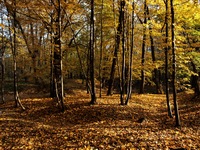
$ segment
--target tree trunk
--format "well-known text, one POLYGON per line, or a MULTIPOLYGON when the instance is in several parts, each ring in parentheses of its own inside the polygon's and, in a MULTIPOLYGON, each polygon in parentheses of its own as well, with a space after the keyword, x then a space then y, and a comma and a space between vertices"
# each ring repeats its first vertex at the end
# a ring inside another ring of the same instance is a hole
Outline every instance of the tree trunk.
MULTIPOLYGON (((55 86, 54 73, 54 45, 55 47, 53 36, 54 31, 53 26, 54 23, 53 18, 53 13, 50 14, 51 21, 51 25, 49 33, 50 35, 50 44, 51 42, 50 49, 50 97, 54 98, 55 96, 56 98, 56 90, 55 86)), ((50 5, 52 5, 52 0, 50 0, 50 5)))
POLYGON ((62 66, 62 56, 61 39, 61 5, 60 0, 58 0, 57 5, 58 8, 56 8, 56 18, 55 22, 56 28, 55 26, 55 31, 53 39, 54 46, 53 65, 54 63, 53 70, 54 80, 55 86, 54 86, 55 88, 56 98, 59 105, 61 109, 61 111, 64 111, 64 107, 63 96, 64 95, 63 88, 63 83, 62 66))
POLYGON ((165 4, 166 8, 165 21, 166 25, 165 34, 165 41, 166 45, 165 50, 165 83, 166 81, 165 85, 165 89, 166 87, 165 91, 167 103, 167 107, 168 115, 171 119, 173 117, 171 108, 170 104, 169 95, 169 73, 168 69, 169 69, 168 63, 169 47, 168 38, 169 40, 169 22, 168 24, 169 20, 169 8, 168 6, 169 2, 170 1, 166 0, 166 6, 165 4))
POLYGON ((126 1, 122 0, 120 6, 121 4, 122 12, 122 21, 121 19, 122 27, 122 63, 121 78, 121 88, 120 88, 121 90, 120 95, 121 105, 124 105, 124 101, 125 87, 125 79, 126 79, 125 75, 125 71, 126 67, 125 60, 126 59, 125 56, 125 13, 124 15, 125 11, 124 13, 125 2, 126 1))
POLYGON ((133 54, 134 40, 134 26, 135 28, 134 23, 135 17, 134 19, 135 5, 133 0, 132 5, 132 15, 131 30, 131 44, 129 58, 129 77, 128 86, 127 95, 125 103, 126 106, 128 104, 130 97, 131 99, 132 89, 132 68, 133 60, 132 62, 133 58, 133 54))
POLYGON ((18 91, 18 87, 17 72, 17 58, 16 60, 17 54, 17 46, 16 31, 17 26, 16 19, 16 1, 14 0, 13 5, 13 25, 14 23, 13 30, 13 40, 12 49, 13 59, 14 79, 14 93, 15 107, 16 107, 20 106, 24 111, 25 109, 25 107, 23 106, 19 97, 18 91))
MULTIPOLYGON (((4 82, 5 78, 4 80, 5 71, 5 67, 4 56, 6 45, 4 39, 4 31, 2 26, 1 34, 2 32, 1 39, 2 37, 1 41, 1 45, 2 43, 0 50, 0 71, 1 75, 0 73, 1 85, 0 84, 1 88, 1 100, 3 104, 5 102, 4 93, 4 88, 5 84, 4 86, 5 80, 4 82)), ((1 17, 1 22, 3 25, 3 14, 1 17)))
POLYGON ((91 89, 91 99, 90 104, 95 104, 96 102, 96 91, 95 87, 96 89, 95 84, 95 53, 94 44, 95 44, 94 40, 95 36, 94 38, 95 34, 94 36, 94 0, 91 0, 91 11, 90 26, 90 73, 91 89))
POLYGON ((144 5, 144 15, 143 30, 143 36, 142 47, 142 51, 141 64, 142 68, 141 73, 141 79, 140 92, 138 93, 142 94, 144 93, 145 79, 145 71, 144 69, 145 57, 146 41, 146 32, 147 16, 147 7, 146 0, 145 0, 144 5))
POLYGON ((50 39, 51 37, 51 41, 50 52, 51 50, 50 55, 50 97, 56 97, 55 87, 54 76, 54 64, 53 66, 54 58, 53 60, 54 56, 54 48, 53 44, 54 46, 53 41, 53 36, 51 32, 50 39))
POLYGON ((120 38, 122 31, 122 21, 123 9, 121 9, 125 6, 122 6, 126 3, 123 4, 122 0, 121 0, 120 5, 119 16, 119 20, 117 30, 117 34, 114 36, 116 36, 115 39, 115 43, 114 56, 112 61, 112 65, 110 75, 108 88, 107 95, 112 95, 112 91, 115 75, 116 67, 119 48, 120 42, 120 38))
MULTIPOLYGON (((89 44, 87 52, 87 69, 86 82, 87 94, 88 94, 92 91, 89 90, 89 86, 87 85, 90 85, 90 77, 89 76, 90 72, 89 74, 90 70, 90 45, 91 44, 89 44)), ((88 39, 89 43, 90 43, 90 36, 88 39)), ((89 28, 88 31, 89 33, 89 28)))
POLYGON ((101 38, 100 51, 100 56, 99 71, 99 79, 100 83, 99 96, 101 99, 102 95, 102 67, 103 53, 103 14, 104 0, 102 0, 101 9, 101 19, 100 17, 101 21, 100 20, 101 24, 100 30, 101 34, 101 38))
POLYGON ((173 61, 172 64, 173 62, 172 69, 173 69, 172 74, 172 78, 173 94, 174 107, 175 113, 176 127, 179 127, 181 125, 180 122, 179 112, 178 107, 177 98, 176 83, 176 56, 175 41, 175 20, 174 7, 173 0, 170 0, 171 10, 171 34, 172 38, 171 36, 172 41, 171 45, 172 49, 172 58, 173 56, 172 61, 173 61))

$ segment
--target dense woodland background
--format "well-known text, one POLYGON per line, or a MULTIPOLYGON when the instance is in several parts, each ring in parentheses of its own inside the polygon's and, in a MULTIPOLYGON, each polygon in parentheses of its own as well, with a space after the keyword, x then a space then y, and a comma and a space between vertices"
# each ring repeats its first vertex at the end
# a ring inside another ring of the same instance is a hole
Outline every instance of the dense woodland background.
MULTIPOLYGON (((90 96, 90 104, 95 104, 99 102, 104 98, 108 99, 114 97, 122 105, 133 104, 135 94, 157 94, 162 97, 165 101, 162 107, 166 107, 166 115, 172 118, 175 114, 175 126, 180 127, 181 123, 177 98, 177 93, 187 92, 192 90, 194 92, 188 101, 197 100, 200 94, 200 84, 199 80, 200 70, 200 5, 198 0, 89 0, 0 0, 0 73, 1 103, 7 102, 8 95, 14 96, 15 106, 21 106, 22 110, 26 110, 26 106, 24 106, 20 96, 29 89, 35 88, 39 95, 40 91, 47 93, 46 97, 51 97, 57 104, 52 104, 63 112, 68 109, 69 104, 65 98, 74 94, 78 96, 77 87, 70 84, 72 80, 82 82, 80 86, 82 92, 86 91, 90 96)), ((139 118, 142 123, 147 116, 139 118)))

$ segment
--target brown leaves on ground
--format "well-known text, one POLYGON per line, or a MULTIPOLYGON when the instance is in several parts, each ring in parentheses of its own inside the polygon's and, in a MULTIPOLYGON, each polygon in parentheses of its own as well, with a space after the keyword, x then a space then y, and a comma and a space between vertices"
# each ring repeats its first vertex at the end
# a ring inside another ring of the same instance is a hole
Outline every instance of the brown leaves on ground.
POLYGON ((174 118, 172 119, 167 117, 165 95, 155 95, 151 94, 137 95, 138 94, 133 95, 128 106, 119 106, 119 95, 114 95, 110 97, 103 95, 103 98, 98 98, 98 104, 91 106, 89 104, 90 98, 83 90, 82 94, 79 90, 79 94, 68 95, 65 99, 66 111, 63 113, 59 112, 58 109, 52 99, 48 98, 30 99, 23 99, 22 101, 27 110, 23 111, 18 108, 13 108, 14 102, 8 102, 0 106, 0 149, 83 149, 145 149, 175 149, 179 148, 192 149, 200 149, 200 133, 199 129, 200 121, 200 101, 190 101, 191 95, 187 93, 183 93, 179 94, 180 115, 181 118, 182 128, 175 128, 174 118), (138 120, 143 119, 141 122, 138 120))

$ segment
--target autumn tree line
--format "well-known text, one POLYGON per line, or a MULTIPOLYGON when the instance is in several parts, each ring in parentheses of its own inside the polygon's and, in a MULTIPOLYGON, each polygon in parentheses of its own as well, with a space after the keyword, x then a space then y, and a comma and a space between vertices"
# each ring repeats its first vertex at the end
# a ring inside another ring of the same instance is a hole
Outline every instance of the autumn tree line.
POLYGON ((200 17, 199 12, 200 8, 198 0, 90 0, 0 0, 0 56, 1 102, 4 102, 5 84, 8 79, 13 81, 15 105, 20 106, 25 109, 22 104, 18 92, 18 82, 23 81, 50 87, 50 96, 56 100, 59 105, 61 110, 64 111, 64 87, 65 79, 70 78, 80 78, 86 81, 86 87, 91 96, 91 104, 95 104, 98 96, 102 97, 102 88, 107 88, 107 95, 112 95, 114 90, 118 90, 120 95, 120 105, 127 105, 131 97, 132 91, 136 89, 139 94, 145 93, 147 87, 153 89, 153 93, 166 94, 166 99, 168 114, 172 118, 172 111, 170 105, 169 94, 173 93, 173 102, 175 111, 176 125, 180 125, 178 106, 176 98, 177 91, 184 90, 188 88, 194 88, 195 94, 199 95, 200 91, 199 87, 200 35, 200 17), (98 94, 96 91, 98 82, 100 86, 98 94))

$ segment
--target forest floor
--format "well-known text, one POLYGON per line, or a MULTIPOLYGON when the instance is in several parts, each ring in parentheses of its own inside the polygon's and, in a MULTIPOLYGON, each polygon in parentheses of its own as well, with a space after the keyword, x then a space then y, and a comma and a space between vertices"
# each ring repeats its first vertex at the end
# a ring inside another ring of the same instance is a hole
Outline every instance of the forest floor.
POLYGON ((127 149, 140 150, 159 150, 157 149, 163 150, 183 148, 190 150, 191 149, 195 150, 200 149, 200 101, 198 98, 191 100, 193 93, 192 91, 183 92, 178 94, 178 101, 182 128, 175 128, 175 118, 171 118, 167 117, 165 95, 151 94, 145 94, 141 95, 137 94, 133 94, 132 98, 128 106, 120 106, 119 95, 107 96, 103 93, 102 98, 97 99, 98 104, 94 105, 89 105, 90 97, 83 88, 80 81, 73 82, 75 83, 70 83, 65 99, 66 110, 61 113, 53 100, 40 93, 32 92, 30 89, 20 93, 23 104, 26 108, 25 112, 19 108, 14 108, 14 101, 9 101, 4 104, 0 104, 0 150, 7 149, 92 149, 119 149, 123 150, 127 149))

